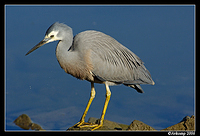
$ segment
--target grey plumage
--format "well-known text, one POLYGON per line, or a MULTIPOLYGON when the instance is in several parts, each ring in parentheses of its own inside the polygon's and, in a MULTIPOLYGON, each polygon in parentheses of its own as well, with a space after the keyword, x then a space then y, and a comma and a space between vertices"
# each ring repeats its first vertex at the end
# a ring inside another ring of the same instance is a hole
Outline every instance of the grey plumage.
MULTIPOLYGON (((149 84, 153 85, 154 83, 149 72, 145 67, 141 59, 127 48, 121 44, 116 40, 108 35, 98 31, 90 30, 82 32, 73 37, 72 29, 68 26, 64 24, 56 22, 50 26, 46 32, 46 38, 42 41, 46 41, 42 45, 46 43, 49 39, 54 38, 48 42, 59 40, 59 42, 56 50, 56 54, 58 61, 60 65, 65 71, 73 76, 83 80, 87 80, 91 82, 103 83, 107 81, 110 85, 119 84, 123 84, 127 86, 131 87, 135 89, 142 94, 143 91, 139 84, 149 84)), ((38 45, 37 45, 29 51, 26 55, 27 55, 34 50, 38 48, 38 45)))
MULTIPOLYGON (((76 47, 79 52, 86 52, 90 51, 90 59, 92 63, 93 67, 92 72, 93 73, 95 77, 101 81, 107 81, 112 82, 118 84, 124 84, 128 86, 132 87, 131 85, 136 84, 139 86, 139 84, 154 84, 154 83, 149 72, 145 67, 142 62, 140 58, 113 38, 101 32, 90 30, 89 31, 85 31, 78 34, 74 37, 74 41, 72 47, 74 49, 76 45, 76 47)), ((142 90, 140 91, 141 87, 133 87, 134 88, 139 92, 143 92, 142 90)))
POLYGON ((46 32, 45 37, 42 41, 32 48, 26 55, 27 55, 38 48, 47 43, 59 40, 56 50, 56 56, 58 61, 60 65, 66 72, 79 79, 84 80, 91 82, 91 89, 90 98, 87 105, 85 110, 80 120, 74 127, 80 127, 78 128, 87 127, 91 127, 95 130, 102 126, 109 100, 110 100, 111 92, 108 85, 124 84, 126 86, 133 88, 140 93, 144 93, 140 85, 141 84, 149 84, 154 85, 154 81, 153 81, 149 72, 145 67, 141 59, 128 49, 113 38, 101 32, 92 30, 85 31, 78 34, 73 38, 73 34, 72 29, 68 26, 64 24, 56 22, 48 28, 46 32), (105 84, 106 90, 106 98, 104 106, 100 120, 98 124, 91 124, 85 123, 85 118, 91 104, 95 96, 95 92, 94 83, 101 83, 105 84))

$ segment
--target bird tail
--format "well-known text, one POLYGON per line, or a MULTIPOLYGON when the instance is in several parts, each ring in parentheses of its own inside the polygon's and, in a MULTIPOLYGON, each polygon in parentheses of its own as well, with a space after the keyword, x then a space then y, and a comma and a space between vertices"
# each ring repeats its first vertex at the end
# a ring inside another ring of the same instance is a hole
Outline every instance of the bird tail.
POLYGON ((135 89, 138 93, 144 93, 144 92, 140 85, 139 84, 133 85, 123 84, 125 85, 135 89))

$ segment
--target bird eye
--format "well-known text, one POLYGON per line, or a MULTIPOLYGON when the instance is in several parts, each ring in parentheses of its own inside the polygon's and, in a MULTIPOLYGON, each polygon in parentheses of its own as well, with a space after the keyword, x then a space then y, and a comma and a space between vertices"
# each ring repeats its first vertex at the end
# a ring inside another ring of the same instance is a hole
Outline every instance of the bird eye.
POLYGON ((49 36, 52 38, 55 36, 53 35, 49 36))

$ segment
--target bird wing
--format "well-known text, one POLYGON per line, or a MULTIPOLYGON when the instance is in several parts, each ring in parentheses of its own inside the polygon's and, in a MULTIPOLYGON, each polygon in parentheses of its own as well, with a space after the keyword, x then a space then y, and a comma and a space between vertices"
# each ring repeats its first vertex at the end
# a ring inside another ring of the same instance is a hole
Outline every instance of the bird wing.
MULTIPOLYGON (((75 45, 77 49, 81 50, 81 52, 85 52, 85 53, 89 51, 90 57, 91 62, 93 66, 92 72, 99 80, 104 81, 108 81, 118 83, 122 83, 127 85, 136 84, 153 84, 153 81, 149 72, 145 67, 141 59, 128 49, 113 38, 101 32, 90 30, 78 34, 78 35, 74 41, 77 42, 75 45)), ((84 57, 84 54, 80 55, 84 57)))

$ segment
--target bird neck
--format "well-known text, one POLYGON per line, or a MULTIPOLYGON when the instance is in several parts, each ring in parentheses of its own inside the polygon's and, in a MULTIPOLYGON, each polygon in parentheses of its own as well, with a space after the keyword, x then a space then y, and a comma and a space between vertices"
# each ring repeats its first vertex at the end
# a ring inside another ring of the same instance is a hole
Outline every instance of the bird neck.
POLYGON ((71 45, 72 47, 73 37, 71 38, 67 38, 64 40, 59 41, 56 49, 56 56, 59 63, 61 67, 65 70, 68 66, 70 64, 74 64, 70 62, 73 62, 73 58, 75 58, 76 53, 74 53, 74 52, 70 50, 71 45))

